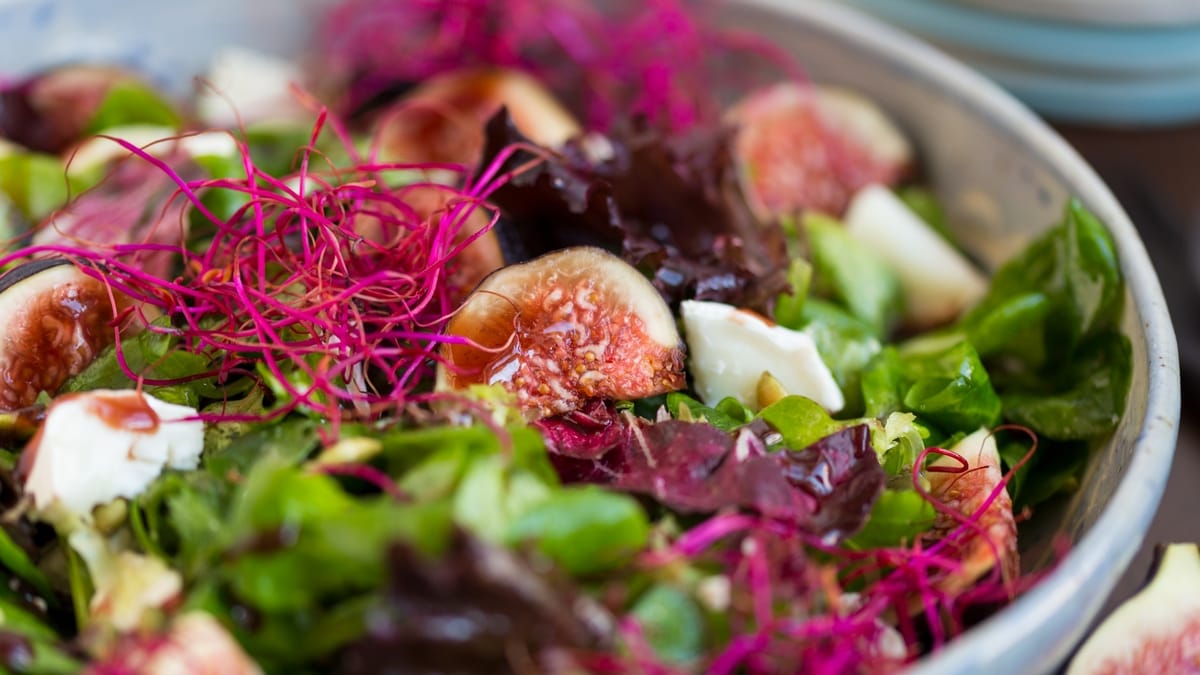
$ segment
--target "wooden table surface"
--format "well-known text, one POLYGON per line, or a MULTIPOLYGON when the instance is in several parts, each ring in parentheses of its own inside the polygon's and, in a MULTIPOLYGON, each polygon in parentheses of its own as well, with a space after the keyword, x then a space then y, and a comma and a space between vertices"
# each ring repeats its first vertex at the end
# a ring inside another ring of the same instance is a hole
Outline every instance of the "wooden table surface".
POLYGON ((1200 146, 1200 125, 1146 130, 1094 128, 1058 124, 1059 131, 1093 165, 1114 192, 1137 227, 1156 268, 1169 307, 1179 343, 1183 388, 1182 419, 1172 473, 1157 515, 1135 559, 1109 599, 1105 614, 1139 589, 1145 580, 1154 546, 1160 542, 1200 541, 1200 415, 1200 335, 1200 146))

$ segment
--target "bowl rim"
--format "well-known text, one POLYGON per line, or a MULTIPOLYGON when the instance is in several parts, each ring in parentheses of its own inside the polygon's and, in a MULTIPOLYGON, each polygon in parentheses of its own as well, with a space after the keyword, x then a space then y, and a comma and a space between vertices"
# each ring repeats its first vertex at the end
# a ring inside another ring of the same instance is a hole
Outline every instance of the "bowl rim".
POLYGON ((1079 641, 1140 546, 1164 492, 1175 449, 1180 411, 1180 377, 1176 338, 1161 287, 1137 230, 1107 187, 1077 152, 1042 120, 997 85, 933 47, 855 9, 823 0, 739 0, 740 5, 770 12, 812 25, 859 49, 918 72, 954 96, 962 106, 988 116, 994 124, 1009 129, 1017 140, 1039 153, 1077 197, 1085 203, 1109 229, 1116 242, 1127 287, 1139 312, 1146 346, 1147 394, 1145 414, 1125 474, 1094 524, 1045 578, 1003 610, 913 665, 913 672, 929 675, 995 671, 998 663, 1023 667, 1020 672, 1048 672, 1063 661, 1079 641))

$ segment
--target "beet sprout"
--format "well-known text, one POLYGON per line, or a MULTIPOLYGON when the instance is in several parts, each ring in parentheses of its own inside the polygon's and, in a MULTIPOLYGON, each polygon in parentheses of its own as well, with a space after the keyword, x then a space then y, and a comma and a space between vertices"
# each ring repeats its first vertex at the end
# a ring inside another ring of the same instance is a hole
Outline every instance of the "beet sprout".
POLYGON ((1031 447, 1000 479, 970 513, 959 513, 923 487, 921 473, 928 455, 937 454, 954 459, 955 466, 928 467, 924 470, 962 475, 976 471, 962 455, 940 448, 927 448, 914 464, 913 485, 954 527, 932 531, 907 545, 862 550, 846 549, 771 518, 740 512, 720 512, 679 535, 668 547, 644 553, 638 563, 647 570, 666 568, 682 560, 719 565, 729 579, 734 594, 726 611, 733 637, 705 666, 708 673, 791 671, 821 673, 898 670, 912 657, 927 651, 926 638, 934 650, 966 629, 966 611, 1005 602, 1034 584, 1045 572, 1024 575, 1014 582, 1003 578, 999 562, 1002 556, 980 522, 1015 474, 1035 453, 1038 441, 1028 428, 1002 425, 991 432, 1016 431, 1030 435, 1031 447), (996 560, 987 575, 964 585, 956 582, 965 573, 961 550, 983 541, 996 560), (918 630, 916 616, 926 633, 918 630))
POLYGON ((175 190, 168 201, 182 200, 212 236, 209 246, 190 251, 181 232, 176 242, 146 236, 134 241, 55 241, 18 250, 0 258, 0 266, 28 258, 51 255, 67 258, 107 286, 114 312, 127 321, 132 316, 118 307, 119 295, 135 310, 137 328, 177 338, 179 349, 210 358, 211 372, 176 380, 154 379, 134 370, 120 343, 130 332, 114 321, 118 364, 127 377, 147 385, 177 384, 189 379, 216 377, 219 383, 251 372, 276 392, 276 406, 260 417, 275 417, 303 407, 329 421, 335 436, 343 418, 373 419, 411 404, 431 375, 442 344, 468 342, 441 332, 467 290, 453 278, 462 252, 494 227, 497 215, 485 200, 513 176, 541 161, 536 157, 512 170, 503 168, 514 153, 531 148, 509 147, 475 177, 463 167, 443 164, 368 163, 346 167, 319 167, 314 148, 326 125, 348 144, 349 137, 334 116, 319 113, 292 175, 273 176, 256 167, 244 142, 238 143, 244 177, 192 179, 170 161, 123 139, 111 138, 132 155, 126 162, 141 162, 169 179, 175 190), (395 188, 387 186, 388 173, 454 171, 454 183, 417 182, 395 188), (222 218, 206 207, 205 194, 216 191, 235 193, 246 202, 230 217, 222 218), (145 269, 142 256, 172 255, 178 277, 145 269), (479 231, 467 230, 467 219, 484 215, 479 231), (417 197, 423 194, 437 197, 432 207, 422 208, 417 197), (169 325, 151 319, 167 316, 169 325))
POLYGON ((625 115, 641 115, 669 130, 680 131, 719 119, 723 90, 745 93, 753 83, 747 72, 766 78, 778 73, 801 82, 806 78, 794 59, 759 36, 722 27, 708 16, 718 9, 718 1, 648 0, 611 3, 602 9, 585 0, 416 0, 345 0, 329 12, 322 24, 322 62, 334 79, 350 80, 344 108, 353 112, 398 84, 416 83, 445 72, 474 66, 498 66, 522 70, 542 80, 553 91, 563 94, 592 129, 606 130, 625 115))
POLYGON ((340 463, 336 464, 321 464, 318 470, 326 475, 352 477, 374 486, 384 493, 399 501, 403 501, 408 498, 404 493, 386 473, 368 464, 356 463, 340 463))

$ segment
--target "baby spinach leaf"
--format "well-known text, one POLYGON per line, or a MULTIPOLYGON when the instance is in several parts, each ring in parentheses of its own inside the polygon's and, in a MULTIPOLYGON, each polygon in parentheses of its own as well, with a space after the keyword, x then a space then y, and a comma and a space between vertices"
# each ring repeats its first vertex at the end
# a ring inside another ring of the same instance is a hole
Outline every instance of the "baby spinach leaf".
POLYGON ((1045 438, 1061 440, 1097 438, 1111 433, 1116 427, 1124 411, 1132 373, 1132 353, 1128 338, 1119 332, 1111 331, 1094 337, 1081 346, 1073 358, 1041 381, 1045 385, 1040 389, 1008 391, 1003 394, 1004 414, 1007 419, 1030 428, 1045 438))
POLYGON ((749 422, 754 416, 741 404, 731 396, 721 400, 713 407, 706 406, 692 397, 680 392, 672 392, 666 396, 666 405, 669 413, 676 418, 681 418, 681 414, 686 414, 688 421, 698 421, 703 420, 719 429, 726 431, 731 431, 749 422))
POLYGON ((1105 227, 1078 202, 1073 200, 1068 204, 1062 221, 998 270, 983 301, 963 317, 960 325, 985 355, 1001 354, 1031 370, 1066 359, 1087 338, 1115 326, 1123 305, 1124 285, 1114 242, 1105 227))
POLYGON ((319 445, 317 422, 309 418, 292 417, 280 421, 262 423, 248 433, 234 439, 224 447, 216 450, 204 458, 204 466, 213 476, 222 477, 248 473, 255 464, 267 456, 285 464, 294 465, 309 456, 319 445))
POLYGON ((864 374, 864 395, 870 385, 869 407, 881 408, 888 413, 896 411, 886 409, 899 404, 899 410, 914 412, 920 418, 936 425, 947 434, 957 431, 972 431, 982 426, 991 427, 999 421, 1001 402, 992 385, 988 374, 971 344, 964 340, 951 341, 939 340, 910 342, 898 349, 888 347, 867 369, 887 371, 864 374), (896 386, 891 392, 885 389, 889 386, 896 386))
POLYGON ((530 509, 550 497, 553 484, 546 483, 519 467, 506 464, 498 454, 476 459, 469 466, 453 499, 453 508, 455 521, 483 539, 495 542, 502 541, 511 523, 530 509))
POLYGON ((704 654, 705 627, 704 619, 694 600, 681 590, 667 584, 660 584, 652 587, 640 597, 631 611, 631 615, 638 621, 646 640, 658 656, 669 663, 686 664, 694 661, 704 654))
POLYGON ((907 542, 912 542, 914 538, 932 527, 935 521, 936 513, 932 505, 919 493, 911 489, 896 489, 888 488, 881 493, 872 508, 870 516, 863 528, 846 543, 856 549, 866 549, 901 545, 907 542))
MULTIPOLYGON (((1079 441, 1065 442, 1043 441, 1028 463, 1014 474, 1015 484, 1009 483, 1015 509, 1036 505, 1060 494, 1069 494, 1078 488, 1090 454, 1089 444, 1079 441)), ((1010 468, 1029 451, 1028 441, 1018 442, 1002 445, 1000 449, 1002 459, 1010 468)))
POLYGON ((180 117, 170 104, 149 86, 136 81, 122 81, 113 85, 100 103, 86 129, 88 135, 97 134, 114 127, 133 124, 150 124, 178 128, 181 122, 180 117))
POLYGON ((765 421, 777 430, 783 437, 783 444, 790 448, 797 449, 807 448, 818 441, 845 427, 847 423, 837 421, 831 418, 821 405, 805 397, 793 395, 782 399, 760 411, 759 418, 765 421))
MULTIPOLYGON (((211 365, 208 358, 179 349, 177 338, 154 330, 146 330, 131 337, 124 338, 121 343, 121 353, 131 373, 155 380, 181 380, 178 384, 144 387, 146 392, 169 402, 197 407, 203 398, 219 398, 230 394, 217 386, 213 378, 190 379, 210 371, 211 365)), ((66 382, 62 388, 62 392, 74 392, 98 389, 133 389, 137 384, 122 369, 115 345, 105 350, 80 373, 66 382)))
POLYGON ((538 550, 574 575, 589 575, 615 568, 627 562, 646 545, 649 534, 649 524, 645 513, 637 501, 631 497, 592 486, 578 486, 561 490, 529 509, 510 524, 505 539, 511 544, 533 542, 538 550))

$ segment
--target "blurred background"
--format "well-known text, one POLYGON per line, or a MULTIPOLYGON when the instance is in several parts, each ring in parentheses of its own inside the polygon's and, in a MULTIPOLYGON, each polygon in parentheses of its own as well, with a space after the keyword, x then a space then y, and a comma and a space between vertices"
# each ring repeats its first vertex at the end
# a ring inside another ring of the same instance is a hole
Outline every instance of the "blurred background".
POLYGON ((1183 386, 1182 422, 1171 478, 1154 523, 1128 571, 1109 599, 1106 612, 1137 591, 1146 578, 1155 544, 1173 541, 1200 541, 1200 521, 1194 516, 1200 501, 1200 383, 1200 255, 1200 3, 1193 0, 844 0, 930 42, 996 81, 1045 117, 1101 174, 1138 228, 1158 272, 1179 341, 1183 386))

